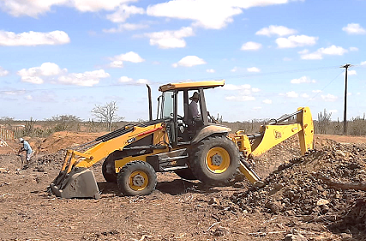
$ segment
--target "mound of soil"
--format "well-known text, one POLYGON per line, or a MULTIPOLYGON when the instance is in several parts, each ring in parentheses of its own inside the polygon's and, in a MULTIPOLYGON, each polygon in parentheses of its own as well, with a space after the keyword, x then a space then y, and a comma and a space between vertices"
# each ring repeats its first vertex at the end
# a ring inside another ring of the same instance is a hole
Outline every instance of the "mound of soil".
POLYGON ((332 180, 333 183, 350 183, 361 186, 365 186, 366 180, 366 152, 365 145, 341 144, 333 141, 327 140, 325 146, 320 150, 316 150, 309 153, 304 157, 294 158, 280 165, 277 170, 271 173, 265 180, 265 186, 262 188, 252 188, 244 192, 234 193, 230 199, 239 206, 242 211, 252 212, 258 209, 262 211, 279 215, 292 216, 301 216, 303 221, 310 222, 341 223, 343 225, 333 225, 332 228, 335 232, 338 226, 338 232, 342 232, 346 231, 356 235, 358 238, 366 236, 365 219, 356 226, 354 220, 359 220, 359 214, 365 211, 366 196, 365 191, 350 189, 345 190, 334 187, 324 180, 332 180), (351 220, 351 222, 344 220, 351 220))

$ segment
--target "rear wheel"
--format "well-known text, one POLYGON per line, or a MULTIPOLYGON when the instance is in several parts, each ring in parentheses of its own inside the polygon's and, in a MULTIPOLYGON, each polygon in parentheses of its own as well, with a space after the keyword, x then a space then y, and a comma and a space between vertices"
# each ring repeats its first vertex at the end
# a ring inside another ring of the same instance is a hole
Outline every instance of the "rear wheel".
POLYGON ((239 152, 236 145, 231 140, 224 136, 212 136, 204 139, 192 148, 191 155, 190 163, 191 169, 194 175, 202 182, 208 184, 214 185, 227 183, 229 181, 233 178, 239 166, 239 152))
POLYGON ((183 169, 175 170, 174 172, 180 177, 187 180, 197 180, 197 179, 194 175, 191 169, 190 168, 187 168, 183 169))
POLYGON ((119 189, 123 194, 132 196, 135 195, 145 195, 149 194, 154 191, 157 183, 157 179, 155 171, 151 165, 143 161, 132 161, 134 162, 127 163, 120 171, 117 176, 117 184, 119 189))

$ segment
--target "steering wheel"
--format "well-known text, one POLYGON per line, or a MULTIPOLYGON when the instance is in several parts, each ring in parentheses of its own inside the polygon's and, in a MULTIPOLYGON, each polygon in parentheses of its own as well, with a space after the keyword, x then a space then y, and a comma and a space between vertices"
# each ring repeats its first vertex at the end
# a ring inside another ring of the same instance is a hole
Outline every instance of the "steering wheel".
MULTIPOLYGON (((185 119, 181 116, 177 114, 177 118, 178 120, 182 120, 185 119)), ((170 113, 170 115, 173 119, 173 113, 170 113)))

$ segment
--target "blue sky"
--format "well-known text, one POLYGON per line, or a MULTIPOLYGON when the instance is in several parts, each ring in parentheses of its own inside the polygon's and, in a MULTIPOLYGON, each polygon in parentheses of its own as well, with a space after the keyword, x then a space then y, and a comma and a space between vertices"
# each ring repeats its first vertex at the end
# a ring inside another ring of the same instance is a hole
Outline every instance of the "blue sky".
POLYGON ((343 119, 344 81, 344 69, 339 67, 347 63, 352 64, 348 72, 348 119, 363 115, 366 111, 364 96, 366 84, 366 23, 364 15, 366 0, 333 1, 289 0, 194 0, 156 1, 103 0, 0 0, 0 117, 6 116, 21 120, 33 119, 42 120, 59 115, 74 115, 86 120, 93 118, 91 111, 96 105, 102 105, 115 100, 119 108, 118 115, 129 121, 148 118, 146 82, 153 88, 153 100, 160 94, 157 90, 160 85, 172 82, 226 79, 226 87, 209 90, 206 94, 209 112, 215 116, 220 113, 225 121, 244 121, 254 119, 276 118, 286 113, 291 113, 301 106, 310 106, 314 118, 325 109, 332 114, 332 120, 343 119))

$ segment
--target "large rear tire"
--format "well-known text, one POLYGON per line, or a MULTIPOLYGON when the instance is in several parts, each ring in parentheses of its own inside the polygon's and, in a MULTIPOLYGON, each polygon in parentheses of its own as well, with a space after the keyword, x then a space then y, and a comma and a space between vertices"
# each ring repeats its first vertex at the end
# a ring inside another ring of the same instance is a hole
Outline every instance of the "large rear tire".
POLYGON ((175 170, 174 172, 180 177, 187 180, 197 180, 197 179, 194 175, 191 169, 190 168, 187 168, 183 169, 175 170))
POLYGON ((204 139, 192 148, 191 153, 190 163, 191 169, 195 177, 202 182, 206 184, 212 185, 216 185, 227 184, 234 176, 239 166, 240 162, 239 152, 237 146, 231 140, 224 136, 212 136, 204 139))
POLYGON ((125 195, 133 196, 136 195, 147 195, 154 191, 157 183, 157 177, 155 171, 151 165, 143 161, 133 161, 126 164, 117 175, 117 184, 120 191, 125 195))

